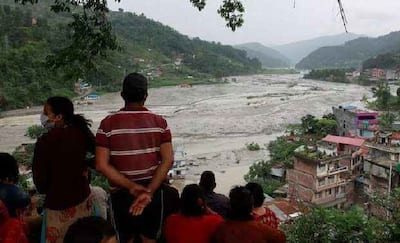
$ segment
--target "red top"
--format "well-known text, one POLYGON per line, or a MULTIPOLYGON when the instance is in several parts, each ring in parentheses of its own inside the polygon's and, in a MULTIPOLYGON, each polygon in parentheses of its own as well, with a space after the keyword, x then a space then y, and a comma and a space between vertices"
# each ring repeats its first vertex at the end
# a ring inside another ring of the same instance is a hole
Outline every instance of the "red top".
POLYGON ((198 217, 187 217, 181 214, 173 214, 167 218, 165 226, 165 235, 167 243, 206 243, 210 242, 211 237, 215 231, 218 226, 223 222, 223 218, 217 214, 211 214, 198 217))
POLYGON ((0 201, 0 242, 5 243, 28 243, 28 241, 24 233, 23 228, 21 221, 15 218, 10 218, 7 209, 4 204, 0 201))
POLYGON ((264 207, 265 213, 261 215, 256 214, 255 212, 252 212, 252 215, 255 220, 264 224, 272 228, 277 229, 278 229, 280 221, 279 220, 276 216, 274 212, 267 207, 264 207))
POLYGON ((129 107, 129 106, 116 113, 108 116, 102 121, 96 135, 96 146, 104 147, 110 149, 110 163, 125 176, 133 181, 151 179, 162 159, 160 153, 160 146, 162 143, 171 142, 171 133, 164 118, 149 111, 144 107, 129 107))
POLYGON ((234 221, 230 220, 223 223, 219 226, 215 233, 211 242, 226 243, 282 243, 286 242, 285 234, 279 230, 273 229, 267 226, 253 220, 245 221, 234 221))

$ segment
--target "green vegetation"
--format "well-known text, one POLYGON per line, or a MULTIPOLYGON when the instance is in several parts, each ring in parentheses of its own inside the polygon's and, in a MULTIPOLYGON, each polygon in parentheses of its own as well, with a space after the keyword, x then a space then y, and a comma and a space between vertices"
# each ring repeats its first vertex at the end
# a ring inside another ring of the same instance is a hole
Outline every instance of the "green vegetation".
POLYGON ((32 139, 36 139, 42 135, 46 130, 43 126, 39 125, 35 125, 28 127, 27 132, 26 130, 25 136, 27 136, 32 139))
MULTIPOLYGON (((272 167, 277 166, 281 166, 284 168, 293 168, 295 150, 300 146, 312 143, 325 136, 328 134, 336 134, 336 122, 333 114, 324 115, 320 120, 311 115, 304 116, 301 120, 302 124, 292 124, 287 127, 287 131, 291 136, 283 136, 279 137, 275 140, 270 142, 267 147, 270 154, 270 160, 263 160, 256 162, 250 166, 249 171, 244 177, 245 181, 250 182, 256 182, 262 185, 265 193, 272 194, 273 191, 284 185, 284 177, 282 181, 274 178, 271 174, 272 167)), ((253 143, 247 145, 249 150, 249 146, 253 143)), ((323 156, 322 154, 315 156, 323 156)))
POLYGON ((400 64, 400 53, 396 52, 392 53, 385 53, 369 59, 363 62, 363 70, 368 69, 377 68, 386 69, 390 69, 398 67, 400 64))
POLYGON ((314 208, 309 212, 287 225, 283 226, 288 242, 383 242, 387 240, 384 226, 380 221, 374 218, 366 216, 362 209, 358 207, 355 207, 347 211, 341 211, 334 208, 314 208))
POLYGON ((35 7, 15 5, 11 0, 0 3, 0 21, 8 25, 0 25, 0 94, 0 111, 30 106, 43 103, 47 97, 54 95, 74 97, 74 83, 80 78, 92 85, 96 90, 102 92, 119 90, 121 80, 126 73, 136 71, 148 75, 151 87, 184 83, 196 84, 201 83, 212 83, 223 76, 258 73, 261 69, 261 63, 256 59, 248 59, 245 52, 229 46, 203 41, 197 38, 191 39, 166 26, 148 19, 143 15, 120 12, 110 12, 107 16, 119 43, 119 50, 110 50, 91 54, 77 52, 85 46, 70 46, 78 36, 68 28, 68 24, 76 17, 68 13, 58 14, 49 11, 50 0, 41 0, 35 7), (83 53, 85 58, 81 57, 83 53), (86 58, 91 60, 82 60, 86 58))
POLYGON ((400 40, 400 32, 392 32, 392 33, 375 38, 362 37, 345 43, 344 45, 336 46, 322 47, 311 53, 296 65, 296 69, 310 69, 333 68, 358 68, 364 61, 377 55, 392 52, 397 52, 399 48, 398 44, 400 40))
POLYGON ((260 150, 260 145, 258 143, 252 142, 248 144, 246 144, 246 148, 251 151, 256 151, 260 150))
POLYGON ((269 68, 262 70, 262 73, 267 74, 275 74, 279 75, 288 74, 297 74, 300 72, 294 69, 288 69, 290 68, 286 69, 284 68, 268 69, 269 68))
POLYGON ((312 79, 328 81, 335 82, 347 83, 351 81, 346 78, 346 72, 351 72, 355 70, 353 69, 320 69, 316 70, 313 70, 309 73, 305 75, 304 76, 305 79, 312 79))

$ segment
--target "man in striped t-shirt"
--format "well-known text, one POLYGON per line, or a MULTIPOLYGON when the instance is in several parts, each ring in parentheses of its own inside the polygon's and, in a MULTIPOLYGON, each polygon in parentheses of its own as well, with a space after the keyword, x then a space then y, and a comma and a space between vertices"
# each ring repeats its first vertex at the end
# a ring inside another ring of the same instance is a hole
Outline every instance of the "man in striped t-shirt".
MULTIPOLYGON (((160 230, 164 215, 169 210, 162 207, 168 204, 168 198, 172 189, 162 185, 166 178, 167 174, 173 163, 173 154, 170 131, 164 118, 151 112, 144 107, 144 103, 147 97, 147 81, 145 77, 133 72, 124 78, 121 95, 125 102, 125 107, 116 113, 108 116, 102 120, 96 136, 96 168, 107 177, 111 185, 111 198, 116 225, 120 235, 121 242, 128 241, 134 237, 141 237, 143 242, 154 242, 160 230)), ((177 201, 178 193, 172 193, 172 197, 177 201)))

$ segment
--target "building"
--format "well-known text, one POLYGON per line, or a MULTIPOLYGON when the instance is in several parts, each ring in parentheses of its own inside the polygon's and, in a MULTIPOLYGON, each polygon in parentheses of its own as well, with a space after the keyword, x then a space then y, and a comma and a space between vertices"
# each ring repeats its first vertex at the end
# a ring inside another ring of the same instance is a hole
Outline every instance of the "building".
POLYGON ((287 180, 289 188, 288 193, 288 198, 298 200, 307 204, 317 206, 334 206, 340 208, 346 208, 352 205, 354 200, 354 180, 360 173, 362 169, 362 155, 361 146, 364 142, 363 139, 333 136, 329 135, 322 140, 321 147, 299 147, 295 152, 295 160, 293 169, 287 170, 287 180))
POLYGON ((367 138, 373 137, 374 132, 378 130, 378 121, 379 113, 375 111, 361 110, 354 106, 340 106, 337 108, 332 106, 333 113, 335 117, 337 124, 337 134, 340 136, 347 136, 352 137, 357 136, 367 138))
POLYGON ((377 68, 373 68, 371 71, 371 78, 375 80, 386 79, 386 74, 385 70, 377 68))
POLYGON ((400 163, 400 134, 396 133, 379 131, 375 135, 372 141, 365 143, 365 146, 368 147, 368 154, 364 156, 363 175, 359 180, 363 185, 364 193, 369 194, 383 194, 390 193, 395 188, 399 186, 399 173, 397 169, 400 163))

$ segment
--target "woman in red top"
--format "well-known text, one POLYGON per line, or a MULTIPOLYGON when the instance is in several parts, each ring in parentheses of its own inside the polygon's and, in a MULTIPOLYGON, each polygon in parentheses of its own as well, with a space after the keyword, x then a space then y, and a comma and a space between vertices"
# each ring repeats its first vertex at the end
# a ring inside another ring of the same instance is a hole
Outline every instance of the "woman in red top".
POLYGON ((181 196, 181 209, 180 213, 169 216, 166 221, 165 230, 165 236, 167 243, 206 243, 210 242, 211 237, 219 225, 223 222, 223 218, 219 215, 208 210, 205 204, 204 196, 199 186, 195 184, 185 186, 181 196))
POLYGON ((260 184, 250 182, 244 187, 251 192, 253 197, 254 203, 254 207, 251 214, 255 220, 269 226, 270 227, 274 229, 278 229, 280 221, 279 220, 276 216, 274 212, 270 210, 267 206, 263 206, 263 205, 265 198, 264 193, 262 188, 260 184))

